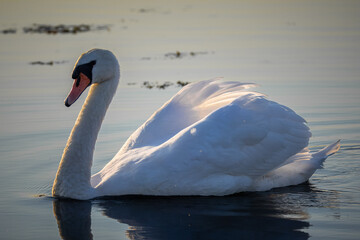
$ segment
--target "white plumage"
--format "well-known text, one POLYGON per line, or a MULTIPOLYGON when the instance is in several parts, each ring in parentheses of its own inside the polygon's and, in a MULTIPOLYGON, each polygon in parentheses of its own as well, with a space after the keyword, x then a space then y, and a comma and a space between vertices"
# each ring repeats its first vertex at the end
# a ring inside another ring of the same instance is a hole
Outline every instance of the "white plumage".
MULTIPOLYGON (((310 154, 306 148, 311 134, 304 120, 289 108, 269 100, 264 95, 248 90, 255 85, 236 82, 224 82, 221 78, 188 84, 157 111, 141 126, 129 138, 113 159, 98 173, 92 176, 89 184, 81 185, 71 178, 84 171, 74 169, 66 162, 75 161, 87 162, 89 171, 91 166, 93 149, 86 148, 91 154, 86 154, 88 159, 68 159, 64 158, 67 151, 79 151, 68 147, 64 150, 64 155, 54 184, 53 195, 81 199, 85 199, 108 195, 140 194, 151 195, 225 195, 243 191, 262 191, 277 187, 299 184, 308 180, 315 171, 329 155, 337 151, 339 147, 338 142, 315 154, 310 154), (67 174, 64 166, 71 169, 72 174, 67 174)), ((112 98, 104 87, 103 91, 95 91, 95 89, 107 82, 118 82, 118 68, 115 67, 113 76, 102 82, 94 84, 77 122, 80 125, 88 118, 106 113, 97 109, 106 108, 112 98), (106 104, 97 104, 96 109, 89 106, 96 98, 105 99, 106 104)), ((104 50, 94 50, 82 55, 77 64, 97 60, 93 70, 98 77, 101 72, 101 55, 114 55, 104 50)), ((80 126, 75 126, 68 142, 79 136, 79 143, 88 141, 95 136, 95 142, 98 131, 87 132, 86 140, 81 131, 76 131, 80 126)), ((100 120, 93 120, 90 124, 100 127, 103 115, 100 120)), ((115 57, 107 57, 112 61, 116 61, 115 57)), ((85 142, 83 146, 93 146, 85 142)))

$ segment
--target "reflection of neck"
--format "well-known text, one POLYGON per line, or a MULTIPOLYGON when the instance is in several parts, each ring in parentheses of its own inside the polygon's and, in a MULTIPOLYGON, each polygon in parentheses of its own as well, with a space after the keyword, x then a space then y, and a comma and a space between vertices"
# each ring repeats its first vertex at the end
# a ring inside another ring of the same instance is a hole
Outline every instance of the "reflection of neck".
POLYGON ((69 201, 55 200, 53 203, 53 209, 56 220, 58 225, 60 237, 65 240, 74 239, 93 239, 93 236, 91 232, 91 202, 87 201, 69 201))
POLYGON ((95 84, 91 87, 87 98, 79 114, 66 145, 53 186, 53 195, 77 199, 87 199, 95 197, 94 189, 90 185, 91 169, 93 158, 93 154, 96 141, 104 116, 118 85, 118 77, 116 77, 99 84, 95 84))

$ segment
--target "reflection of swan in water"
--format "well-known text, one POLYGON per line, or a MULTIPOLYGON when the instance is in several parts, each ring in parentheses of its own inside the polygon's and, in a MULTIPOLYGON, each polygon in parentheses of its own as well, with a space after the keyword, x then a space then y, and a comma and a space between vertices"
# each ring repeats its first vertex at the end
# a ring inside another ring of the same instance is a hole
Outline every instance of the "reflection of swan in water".
POLYGON ((222 196, 244 191, 265 191, 273 188, 299 184, 308 180, 328 156, 336 152, 340 146, 337 142, 312 155, 306 147, 311 134, 303 119, 289 108, 269 100, 264 95, 247 90, 253 85, 236 82, 224 82, 218 79, 189 84, 180 91, 132 134, 114 158, 98 173, 91 177, 91 170, 94 147, 101 124, 119 82, 119 66, 114 54, 105 50, 95 49, 83 54, 77 62, 73 72, 74 85, 65 103, 67 107, 74 103, 83 91, 91 85, 89 93, 69 138, 61 160, 52 190, 53 196, 81 199, 89 199, 101 196, 136 194, 149 195, 213 195, 222 196))
POLYGON ((301 231, 309 227, 309 217, 304 207, 328 207, 333 208, 334 198, 336 202, 337 194, 333 191, 322 191, 315 189, 308 184, 274 190, 269 192, 245 193, 224 197, 144 197, 136 196, 122 197, 84 202, 59 199, 54 199, 54 213, 58 222, 60 235, 64 239, 92 239, 90 219, 91 205, 101 210, 105 216, 130 226, 126 233, 129 239, 236 239, 244 238, 249 239, 308 239, 310 234, 301 231))
POLYGON ((62 239, 70 240, 75 239, 80 239, 78 240, 87 239, 93 239, 91 231, 91 201, 77 201, 61 199, 54 199, 53 206, 54 214, 58 223, 59 233, 62 239))

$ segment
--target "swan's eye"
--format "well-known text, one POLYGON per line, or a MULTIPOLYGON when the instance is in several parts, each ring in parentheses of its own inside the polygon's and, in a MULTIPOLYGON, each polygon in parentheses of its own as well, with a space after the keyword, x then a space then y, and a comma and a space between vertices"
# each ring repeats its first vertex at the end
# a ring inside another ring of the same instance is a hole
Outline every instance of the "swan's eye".
POLYGON ((77 79, 77 82, 76 82, 78 85, 80 73, 82 73, 87 76, 91 81, 92 79, 92 71, 93 67, 96 63, 96 61, 94 60, 88 63, 84 64, 83 64, 76 66, 76 67, 73 72, 72 77, 73 79, 77 79))

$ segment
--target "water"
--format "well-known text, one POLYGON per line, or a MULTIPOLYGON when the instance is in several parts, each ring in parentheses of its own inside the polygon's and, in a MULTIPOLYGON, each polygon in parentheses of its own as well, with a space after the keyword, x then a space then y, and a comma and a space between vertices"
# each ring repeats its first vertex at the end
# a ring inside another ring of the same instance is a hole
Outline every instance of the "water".
POLYGON ((358 239, 360 220, 360 159, 360 67, 360 4, 356 1, 227 1, 183 1, 179 2, 105 1, 90 3, 86 1, 5 1, 0 2, 0 30, 15 29, 16 33, 0 34, 0 239, 135 239, 236 239, 240 238, 265 239, 358 239), (64 107, 63 100, 71 86, 70 72, 76 59, 82 52, 95 47, 111 49, 119 58, 122 71, 121 84, 105 119, 96 147, 93 172, 100 170, 117 151, 132 132, 180 88, 174 85, 164 90, 141 88, 144 81, 155 83, 202 80, 222 76, 229 80, 259 83, 258 91, 266 93, 269 97, 292 108, 307 119, 313 134, 310 145, 313 151, 342 138, 342 147, 338 153, 327 160, 323 169, 317 171, 308 184, 258 193, 245 193, 224 197, 149 198, 141 197, 123 197, 82 202, 76 201, 62 201, 51 198, 51 187, 63 149, 84 97, 69 109, 64 107), (75 25, 108 26, 104 29, 74 34, 55 34, 23 33, 23 27, 32 27, 34 23, 56 25, 60 24, 75 25), (45 63, 53 61, 54 65, 32 65, 36 60, 45 63))

